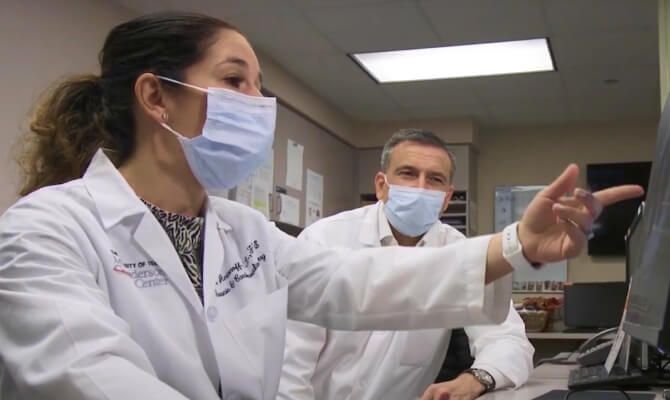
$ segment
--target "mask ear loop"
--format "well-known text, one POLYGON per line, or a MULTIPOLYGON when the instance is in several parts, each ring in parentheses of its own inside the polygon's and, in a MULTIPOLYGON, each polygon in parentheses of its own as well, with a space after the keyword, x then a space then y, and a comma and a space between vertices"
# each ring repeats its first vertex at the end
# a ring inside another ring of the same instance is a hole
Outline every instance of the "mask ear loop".
MULTIPOLYGON (((186 83, 167 77, 161 75, 153 74, 160 80, 162 80, 193 89, 208 94, 209 92, 208 90, 197 86, 186 83)), ((178 132, 168 125, 169 116, 166 111, 161 114, 162 121, 160 124, 163 128, 167 130, 173 134, 179 139, 188 139, 183 135, 178 132)))
POLYGON ((175 130, 171 127, 165 122, 161 122, 161 126, 168 131, 173 134, 179 139, 189 139, 187 138, 175 130))
POLYGON ((183 135, 178 132, 168 125, 169 115, 166 113, 168 112, 164 112, 160 115, 162 120, 160 124, 163 128, 175 135, 179 139, 187 139, 183 135))
POLYGON ((198 86, 186 83, 170 78, 160 75, 155 75, 158 79, 173 83, 190 88, 191 88, 204 93, 208 93, 210 92, 206 89, 202 88, 198 86))

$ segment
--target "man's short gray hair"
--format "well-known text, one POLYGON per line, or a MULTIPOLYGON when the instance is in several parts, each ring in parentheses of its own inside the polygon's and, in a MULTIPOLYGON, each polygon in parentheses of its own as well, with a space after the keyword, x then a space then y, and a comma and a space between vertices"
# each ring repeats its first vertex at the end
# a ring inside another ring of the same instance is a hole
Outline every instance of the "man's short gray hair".
POLYGON ((382 171, 386 172, 389 166, 391 153, 394 147, 403 142, 415 142, 440 148, 446 152, 450 160, 451 166, 449 177, 450 182, 453 182, 453 179, 456 167, 456 161, 454 156, 447 146, 446 142, 432 132, 427 130, 412 128, 402 129, 394 133, 384 145, 381 157, 381 165, 382 171))

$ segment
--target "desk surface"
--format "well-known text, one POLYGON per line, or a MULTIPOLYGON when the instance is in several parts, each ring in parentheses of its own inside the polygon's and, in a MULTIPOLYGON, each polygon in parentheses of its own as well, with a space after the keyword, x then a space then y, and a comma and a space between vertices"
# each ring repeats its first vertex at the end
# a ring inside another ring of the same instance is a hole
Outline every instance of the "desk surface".
POLYGON ((590 338, 598 332, 585 333, 587 332, 572 333, 560 332, 527 332, 527 337, 532 340, 532 339, 559 340, 585 340, 590 338))
MULTIPOLYGON (((575 365, 547 365, 545 364, 535 369, 529 381, 522 387, 517 390, 505 390, 497 391, 484 395, 479 399, 486 400, 530 400, 552 390, 558 389, 563 390, 567 390, 567 380, 570 370, 576 367, 575 365)), ((662 389, 656 389, 654 392, 657 400, 662 400, 662 389)))

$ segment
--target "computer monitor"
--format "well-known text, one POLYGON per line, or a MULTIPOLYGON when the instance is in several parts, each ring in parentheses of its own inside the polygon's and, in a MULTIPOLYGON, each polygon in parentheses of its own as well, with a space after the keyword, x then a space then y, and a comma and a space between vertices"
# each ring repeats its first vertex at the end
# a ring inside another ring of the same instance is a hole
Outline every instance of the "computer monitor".
MULTIPOLYGON (((633 254, 637 251, 639 260, 631 279, 630 291, 623 326, 624 331, 633 337, 649 344, 666 353, 670 352, 670 172, 670 110, 670 99, 667 99, 658 128, 655 154, 644 209, 635 233, 641 235, 637 243, 637 248, 630 249, 633 254)), ((635 262, 634 257, 630 261, 635 262)))
POLYGON ((643 241, 642 240, 643 236, 640 222, 642 218, 645 203, 642 202, 636 211, 630 226, 625 236, 626 274, 626 282, 629 283, 632 276, 639 265, 643 241))

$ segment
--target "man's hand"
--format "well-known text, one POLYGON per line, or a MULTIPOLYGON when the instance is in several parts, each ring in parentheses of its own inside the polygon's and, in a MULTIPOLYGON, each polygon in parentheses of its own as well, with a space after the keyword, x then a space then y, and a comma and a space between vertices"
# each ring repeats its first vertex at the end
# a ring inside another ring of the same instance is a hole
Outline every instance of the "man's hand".
POLYGON ((526 258, 532 262, 548 263, 574 257, 581 253, 586 245, 594 221, 600 214, 604 207, 625 200, 640 197, 644 192, 641 186, 633 185, 626 185, 609 188, 592 194, 582 189, 576 189, 576 183, 579 173, 577 165, 572 164, 549 186, 536 195, 524 214, 518 226, 518 233, 526 258))
POLYGON ((453 380, 431 385, 427 388, 420 400, 474 400, 484 392, 485 388, 471 373, 463 373, 453 380))

